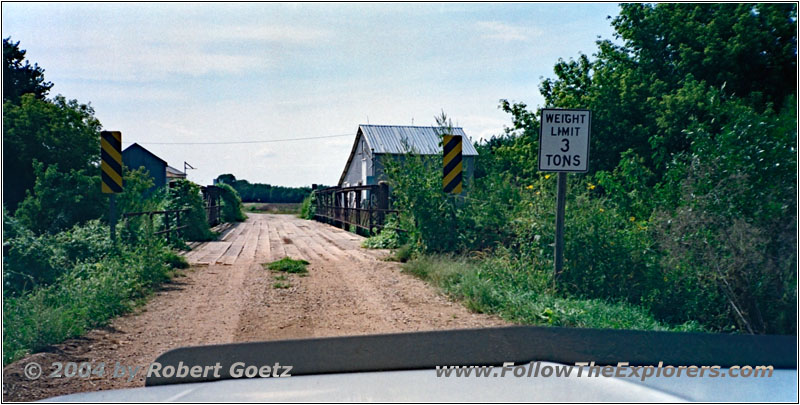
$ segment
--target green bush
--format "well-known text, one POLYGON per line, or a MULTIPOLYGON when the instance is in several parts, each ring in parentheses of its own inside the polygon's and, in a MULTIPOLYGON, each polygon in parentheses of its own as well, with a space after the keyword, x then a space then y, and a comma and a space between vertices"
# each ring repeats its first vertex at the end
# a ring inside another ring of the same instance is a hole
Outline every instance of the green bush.
POLYGON ((185 269, 190 267, 190 265, 183 255, 182 256, 171 251, 165 251, 162 257, 165 264, 171 268, 178 269, 185 269))
POLYGON ((404 271, 428 281, 462 302, 469 308, 477 312, 497 314, 512 322, 534 325, 623 329, 697 331, 702 329, 698 324, 690 322, 672 327, 659 322, 643 308, 622 302, 609 302, 605 300, 562 297, 552 289, 552 274, 538 269, 502 254, 482 260, 468 260, 451 258, 446 256, 422 256, 404 265, 404 271))
POLYGON ((77 261, 70 264, 51 284, 27 291, 17 296, 5 296, 3 303, 3 363, 7 364, 30 352, 36 351, 65 339, 81 335, 91 328, 104 324, 109 319, 130 309, 138 298, 145 296, 154 286, 166 279, 169 269, 162 259, 165 246, 159 240, 153 239, 148 243, 123 249, 115 254, 109 255, 94 261, 77 261))
POLYGON ((387 258, 386 260, 399 262, 404 263, 408 262, 414 255, 415 252, 413 247, 410 243, 406 243, 393 251, 392 255, 387 258))
POLYGON ((408 154, 392 160, 387 160, 385 164, 387 176, 392 189, 394 207, 401 212, 400 224, 402 228, 410 231, 409 236, 420 250, 428 252, 443 252, 459 250, 461 246, 459 237, 464 227, 458 216, 459 207, 463 205, 463 199, 444 193, 441 186, 441 169, 437 164, 435 157, 408 154), (441 232, 447 228, 450 232, 441 232))
POLYGON ((300 218, 309 219, 309 220, 314 219, 316 212, 316 192, 314 189, 307 197, 303 199, 301 207, 300 218))
POLYGON ((44 232, 55 233, 92 219, 100 218, 108 214, 108 197, 100 192, 100 177, 98 169, 94 175, 89 175, 86 170, 71 170, 67 173, 59 171, 57 164, 47 166, 35 160, 33 166, 35 182, 32 190, 28 190, 25 199, 20 203, 15 215, 20 222, 27 228, 38 234, 44 232))
POLYGON ((384 226, 377 235, 365 239, 362 243, 362 247, 370 249, 395 249, 399 248, 403 245, 408 243, 407 236, 402 232, 397 230, 399 227, 399 223, 396 215, 390 215, 386 220, 384 226))
POLYGON ((187 180, 180 179, 173 182, 168 191, 167 208, 172 210, 189 208, 189 211, 181 214, 182 221, 189 227, 182 231, 183 237, 188 240, 197 241, 206 241, 214 239, 214 235, 211 231, 207 220, 207 216, 199 186, 187 180))
POLYGON ((234 188, 227 184, 222 183, 217 185, 221 190, 222 207, 221 208, 221 216, 223 222, 244 222, 247 218, 243 211, 243 205, 238 193, 234 188))
POLYGON ((76 225, 72 228, 54 235, 44 234, 38 236, 18 224, 13 218, 4 213, 4 223, 7 228, 14 228, 13 237, 5 238, 4 245, 3 278, 4 282, 4 295, 17 294, 37 287, 52 284, 76 262, 92 262, 100 260, 104 257, 116 254, 117 248, 111 243, 109 229, 97 220, 92 220, 81 226, 76 225))

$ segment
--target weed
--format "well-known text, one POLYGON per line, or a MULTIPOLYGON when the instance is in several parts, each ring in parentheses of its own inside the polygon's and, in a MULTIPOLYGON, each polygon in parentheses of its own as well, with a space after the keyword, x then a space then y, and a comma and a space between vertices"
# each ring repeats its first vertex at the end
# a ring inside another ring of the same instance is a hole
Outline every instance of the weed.
POLYGON ((393 254, 386 258, 387 261, 392 261, 404 263, 411 259, 414 253, 413 246, 410 244, 405 244, 394 250, 393 254))
POLYGON ((270 263, 267 263, 261 265, 271 270, 280 271, 288 273, 300 274, 304 274, 308 272, 306 267, 310 263, 302 259, 296 260, 289 257, 285 257, 281 259, 270 263))
POLYGON ((189 264, 184 257, 168 250, 163 256, 164 263, 170 267, 176 269, 185 269, 189 267, 189 264))
POLYGON ((659 322, 644 308, 623 302, 612 302, 599 299, 585 299, 578 297, 562 297, 551 291, 551 277, 549 273, 536 270, 503 256, 495 256, 480 260, 457 259, 447 256, 420 256, 404 264, 404 271, 432 283, 447 294, 461 301, 471 310, 476 312, 497 314, 511 322, 535 325, 622 329, 698 331, 703 329, 696 323, 687 323, 671 327, 659 322))

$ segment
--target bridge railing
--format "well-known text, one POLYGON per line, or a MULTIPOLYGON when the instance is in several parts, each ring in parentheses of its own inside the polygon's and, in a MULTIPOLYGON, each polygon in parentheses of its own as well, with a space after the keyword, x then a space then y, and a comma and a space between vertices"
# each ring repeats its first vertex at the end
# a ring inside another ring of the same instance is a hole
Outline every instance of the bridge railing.
POLYGON ((386 221, 389 215, 398 213, 398 211, 392 208, 388 185, 382 183, 377 185, 368 185, 345 187, 332 187, 313 190, 316 194, 315 211, 314 219, 343 229, 354 228, 355 232, 368 235, 372 235, 377 233, 386 226, 386 221))
POLYGON ((154 230, 153 234, 156 235, 167 234, 167 238, 170 233, 175 232, 178 237, 180 237, 180 231, 188 227, 186 224, 181 225, 181 214, 190 210, 188 207, 183 209, 136 212, 123 213, 122 218, 126 219, 139 216, 147 216, 150 229, 154 230), (153 217, 157 215, 163 215, 163 229, 156 231, 155 230, 153 222, 153 217))
POLYGON ((221 205, 221 191, 219 187, 211 185, 213 186, 209 186, 201 187, 208 224, 212 227, 218 225, 221 221, 220 213, 221 205))

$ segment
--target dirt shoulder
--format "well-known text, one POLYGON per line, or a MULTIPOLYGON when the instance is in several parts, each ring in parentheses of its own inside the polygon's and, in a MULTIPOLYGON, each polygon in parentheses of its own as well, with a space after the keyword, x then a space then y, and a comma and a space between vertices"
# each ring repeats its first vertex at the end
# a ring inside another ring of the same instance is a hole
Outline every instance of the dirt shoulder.
POLYGON ((79 392, 144 386, 143 372, 132 380, 111 377, 115 364, 145 367, 163 352, 177 347, 238 342, 496 326, 508 324, 496 317, 472 313, 459 304, 452 302, 422 281, 401 272, 398 264, 379 260, 388 252, 365 250, 359 247, 362 238, 329 226, 284 215, 248 214, 251 218, 230 231, 222 241, 204 245, 187 256, 190 262, 209 264, 194 266, 184 275, 164 285, 149 302, 133 313, 113 320, 108 327, 91 331, 82 338, 70 340, 15 362, 3 369, 3 401, 28 401, 79 392), (47 378, 52 362, 105 363, 105 375, 86 378, 47 378), (264 269, 260 264, 286 256, 309 260, 308 274, 303 276, 293 274, 280 281, 282 275, 264 269), (25 378, 24 366, 34 361, 44 367, 44 375, 35 381, 25 378), (276 289, 275 282, 288 287, 276 289))

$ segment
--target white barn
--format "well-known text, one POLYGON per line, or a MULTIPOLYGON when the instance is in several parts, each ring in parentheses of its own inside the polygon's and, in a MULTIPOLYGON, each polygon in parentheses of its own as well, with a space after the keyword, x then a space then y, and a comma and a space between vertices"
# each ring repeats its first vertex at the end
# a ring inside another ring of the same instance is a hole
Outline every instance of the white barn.
MULTIPOLYGON (((362 125, 359 128, 350 154, 338 184, 339 188, 362 185, 373 185, 385 179, 384 170, 384 162, 393 155, 398 156, 409 152, 422 155, 436 155, 441 153, 439 127, 372 125, 362 125)), ((457 127, 453 129, 453 135, 462 135, 463 176, 465 180, 472 178, 475 168, 475 161, 478 153, 461 127, 457 127)))

